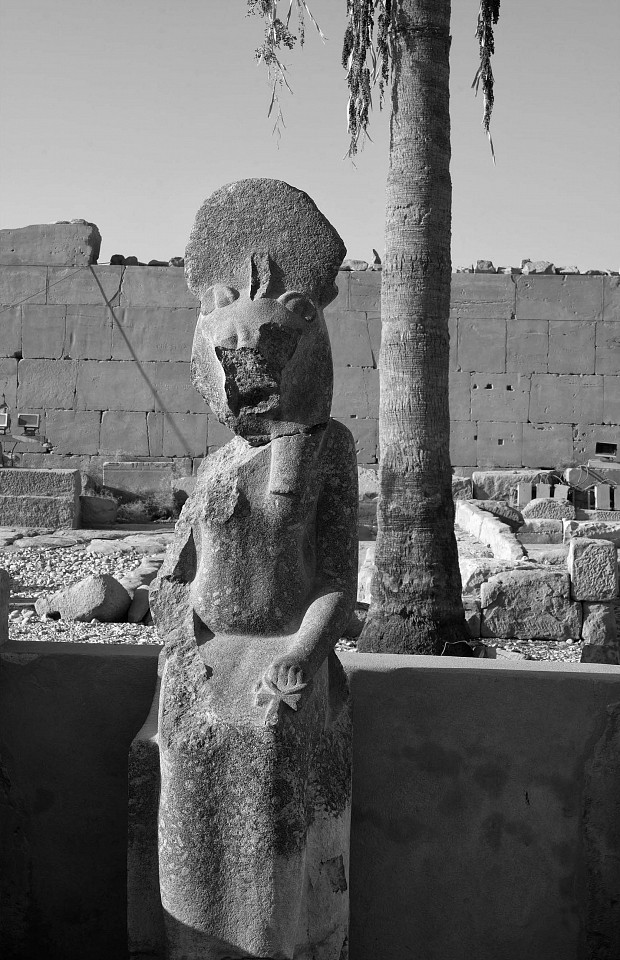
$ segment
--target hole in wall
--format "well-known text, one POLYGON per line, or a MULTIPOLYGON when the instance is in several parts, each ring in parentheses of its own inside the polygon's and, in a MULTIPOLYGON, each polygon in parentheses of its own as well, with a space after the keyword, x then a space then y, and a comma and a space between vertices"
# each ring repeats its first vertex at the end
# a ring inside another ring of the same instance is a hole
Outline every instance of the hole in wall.
POLYGON ((512 385, 507 385, 506 388, 507 391, 509 391, 513 392, 513 388, 514 389, 512 385))
POLYGON ((504 445, 504 439, 498 438, 497 443, 498 446, 500 446, 504 445))
POLYGON ((484 389, 489 390, 493 389, 493 385, 491 383, 487 383, 484 389))

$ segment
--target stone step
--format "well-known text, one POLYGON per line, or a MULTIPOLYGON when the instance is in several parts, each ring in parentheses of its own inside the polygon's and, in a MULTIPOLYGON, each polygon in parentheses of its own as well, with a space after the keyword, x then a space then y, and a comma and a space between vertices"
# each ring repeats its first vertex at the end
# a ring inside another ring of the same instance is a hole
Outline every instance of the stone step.
POLYGON ((16 526, 56 528, 73 528, 79 526, 79 498, 71 496, 40 496, 20 495, 12 496, 0 494, 0 525, 7 526, 16 526))
POLYGON ((78 496, 80 491, 80 470, 58 469, 0 468, 0 495, 16 497, 25 495, 39 497, 67 497, 74 498, 78 496))

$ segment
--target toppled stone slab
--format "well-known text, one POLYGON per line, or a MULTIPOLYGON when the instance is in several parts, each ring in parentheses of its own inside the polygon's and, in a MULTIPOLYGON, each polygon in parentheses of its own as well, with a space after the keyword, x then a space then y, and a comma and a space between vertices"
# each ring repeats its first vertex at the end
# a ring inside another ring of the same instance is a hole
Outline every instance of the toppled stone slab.
POLYGON ((62 619, 86 622, 95 619, 105 622, 124 622, 131 603, 131 598, 123 586, 110 574, 90 576, 48 598, 42 597, 35 602, 35 609, 39 616, 58 616, 62 619))
POLYGON ((506 470, 502 471, 473 471, 472 478, 475 500, 501 500, 510 501, 518 483, 527 483, 534 484, 551 482, 551 475, 550 471, 528 470, 506 470))
POLYGON ((9 526, 14 525, 49 528, 53 529, 62 528, 76 528, 79 524, 79 499, 66 497, 24 496, 8 496, 0 495, 0 524, 9 526))
POLYGON ((618 572, 617 549, 613 542, 600 539, 590 539, 578 537, 570 542, 567 562, 571 583, 571 595, 574 600, 591 601, 613 601, 618 594, 618 572))
POLYGON ((523 525, 524 521, 523 517, 519 511, 504 501, 490 500, 480 500, 475 504, 479 509, 489 513, 508 525, 511 530, 515 532, 523 525))
POLYGON ((522 508, 522 515, 525 520, 534 519, 554 519, 558 520, 575 518, 575 507, 568 500, 558 499, 551 497, 540 497, 532 500, 522 508))
POLYGON ((523 543, 538 543, 561 544, 563 539, 563 527, 562 520, 558 519, 536 519, 527 519, 518 532, 519 540, 523 543))
POLYGON ((615 619, 613 603, 597 603, 583 602, 583 609, 582 638, 587 644, 601 645, 617 643, 617 627, 615 619))
POLYGON ((455 505, 455 521, 462 529, 490 547, 496 559, 509 560, 521 560, 525 555, 525 551, 508 526, 503 522, 479 509, 476 501, 456 500, 455 505))
POLYGON ((607 510, 585 509, 577 508, 575 519, 583 521, 611 521, 620 523, 620 510, 607 510))
POLYGON ((452 495, 453 499, 463 499, 467 500, 473 498, 473 485, 471 477, 455 476, 452 477, 452 495))
POLYGON ((495 576, 481 586, 481 602, 482 612, 481 637, 530 639, 575 639, 580 636, 582 617, 581 604, 571 602, 568 572, 539 568, 524 570, 515 570, 495 576))
POLYGON ((563 522, 563 536, 564 542, 569 542, 575 538, 581 538, 605 540, 609 541, 620 547, 620 523, 600 521, 580 521, 568 520, 563 522))
POLYGON ((0 569, 0 647, 9 640, 8 626, 8 619, 10 592, 10 576, 4 569, 0 569))
POLYGON ((75 220, 69 223, 34 224, 20 228, 0 230, 0 265, 10 265, 83 266, 97 263, 101 244, 101 236, 97 226, 84 220, 75 220))

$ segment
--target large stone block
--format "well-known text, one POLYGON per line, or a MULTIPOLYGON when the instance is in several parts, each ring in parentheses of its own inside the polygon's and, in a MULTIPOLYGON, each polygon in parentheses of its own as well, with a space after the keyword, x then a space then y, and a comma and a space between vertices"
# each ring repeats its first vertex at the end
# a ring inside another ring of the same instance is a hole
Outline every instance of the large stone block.
POLYGON ((464 467, 477 465, 477 424, 470 421, 456 421, 452 420, 450 426, 450 457, 451 463, 464 467))
POLYGON ((381 296, 381 272, 377 271, 352 272, 350 278, 349 309, 356 311, 376 312, 380 310, 381 296))
POLYGON ((599 603, 583 602, 583 619, 581 637, 586 643, 595 645, 616 644, 618 639, 616 622, 614 612, 614 605, 610 603, 599 603))
POLYGON ((4 569, 0 569, 0 646, 7 642, 9 638, 8 618, 10 594, 10 576, 4 569))
POLYGON ((474 495, 477 500, 499 500, 510 501, 514 500, 514 493, 519 483, 529 483, 530 485, 549 482, 550 473, 533 470, 519 470, 503 471, 475 471, 472 476, 474 495))
POLYGON ((62 223, 37 224, 15 229, 0 230, 0 264, 81 265, 93 264, 97 262, 101 243, 101 235, 96 225, 82 220, 71 223, 62 223))
POLYGON ((47 288, 47 266, 5 266, 0 269, 0 305, 16 305, 24 301, 31 303, 46 304, 47 288))
POLYGON ((518 537, 521 543, 538 543, 561 544, 563 540, 563 524, 561 519, 553 519, 535 518, 526 520, 520 528, 518 532, 518 537))
POLYGON ((562 320, 599 320, 602 314, 602 278, 586 276, 528 276, 518 277, 516 285, 516 315, 517 319, 562 320))
POLYGON ((109 360, 112 355, 112 349, 113 311, 105 305, 70 305, 66 309, 66 335, 64 351, 65 355, 73 359, 84 359, 109 360))
POLYGON ((550 321, 549 329, 548 373, 573 374, 595 374, 595 357, 596 325, 593 321, 567 320, 565 321, 550 321))
POLYGON ((458 370, 462 372, 478 372, 482 369, 487 373, 503 373, 506 369, 506 321, 501 319, 479 319, 460 318, 458 324, 457 353, 457 362, 458 370))
POLYGON ((582 616, 581 604, 571 602, 569 576, 564 571, 538 569, 510 571, 493 577, 481 586, 481 599, 482 615, 481 636, 527 639, 576 639, 580 636, 582 616))
POLYGON ((25 526, 55 528, 74 528, 79 526, 79 498, 75 499, 70 497, 30 496, 18 496, 0 495, 0 526, 25 526))
POLYGON ((378 423, 377 419, 371 418, 347 418, 346 425, 351 432, 353 436, 355 443, 357 459, 359 464, 375 464, 378 460, 378 423))
POLYGON ((511 277, 503 275, 456 274, 451 277, 451 313, 453 317, 475 320, 486 319, 507 320, 514 316, 515 302, 515 285, 511 277))
POLYGON ((151 493, 171 493, 172 487, 172 479, 178 475, 184 475, 182 471, 178 471, 172 463, 168 462, 105 462, 103 466, 103 483, 106 488, 122 495, 136 496, 151 493))
POLYGON ((620 369, 620 323, 597 323, 596 328, 596 351, 595 370, 596 374, 617 374, 620 369))
POLYGON ((28 469, 2 468, 0 472, 0 494, 8 496, 65 497, 76 498, 80 492, 80 478, 79 471, 75 469, 28 469))
POLYGON ((147 431, 146 413, 133 411, 109 410, 103 412, 101 423, 100 438, 100 449, 102 453, 113 454, 118 457, 125 455, 136 457, 149 457, 149 447, 147 431))
POLYGON ((600 423, 603 417, 603 382, 601 377, 590 375, 581 376, 541 374, 532 375, 529 419, 536 423, 600 423))
POLYGON ((471 401, 472 419, 490 421, 509 421, 522 422, 527 421, 530 398, 530 377, 523 374, 489 374, 473 375, 471 379, 471 401))
POLYGON ((48 273, 48 303, 89 305, 98 304, 107 304, 116 305, 118 301, 123 267, 108 265, 99 265, 76 270, 71 268, 50 267, 48 273))
POLYGON ((522 463, 522 443, 523 423, 495 422, 487 422, 479 420, 477 428, 477 464, 482 467, 520 467, 522 463))
POLYGON ((45 432, 46 439, 52 446, 52 453, 66 455, 72 454, 91 455, 99 452, 99 437, 101 421, 101 414, 97 411, 84 411, 69 409, 71 410, 49 410, 46 415, 45 432))
MULTIPOLYGON (((135 363, 128 361, 107 361, 86 360, 75 362, 77 371, 76 405, 79 410, 113 410, 146 411, 155 409, 156 402, 152 387, 143 376, 135 363)), ((55 404, 60 407, 64 404, 55 404)))
POLYGON ((523 465, 527 467, 552 469, 572 459, 573 453, 573 441, 572 428, 569 423, 525 423, 523 429, 523 465))
POLYGON ((4 396, 9 407, 14 411, 17 403, 17 376, 18 360, 11 358, 0 358, 0 397, 4 396))
POLYGON ((610 321, 615 322, 620 321, 620 278, 616 277, 602 277, 603 287, 603 312, 602 317, 603 321, 610 321))
POLYGON ((170 307, 148 306, 133 306, 116 310, 112 342, 112 357, 116 360, 136 360, 186 361, 190 359, 193 339, 197 318, 197 308, 188 307, 178 309, 170 307))
POLYGON ((603 376, 603 420, 605 423, 620 424, 620 376, 603 376))
POLYGON ((575 538, 570 541, 567 564, 571 583, 571 595, 573 599, 593 602, 610 601, 615 599, 618 593, 618 564, 617 549, 614 543, 610 541, 584 538, 575 538))
POLYGON ((64 353, 66 325, 66 307, 62 305, 43 305, 26 303, 22 307, 22 355, 24 359, 37 358, 59 359, 63 357, 64 353))
POLYGON ((208 413, 192 414, 177 414, 164 415, 163 428, 163 455, 175 457, 205 456, 207 445, 208 413))
POLYGON ((149 457, 163 457, 163 442, 164 414, 161 412, 154 412, 152 411, 147 413, 147 431, 149 447, 149 457))
POLYGON ((38 359, 24 359, 19 362, 18 375, 19 383, 17 393, 17 401, 20 411, 28 407, 35 407, 61 409, 73 408, 76 388, 78 365, 76 361, 68 360, 38 359))
POLYGON ((570 542, 574 538, 584 538, 594 540, 606 540, 620 548, 620 522, 612 521, 564 521, 564 538, 565 542, 570 542))
POLYGON ((373 353, 365 313, 349 311, 338 316, 333 315, 326 318, 327 327, 330 339, 334 366, 372 367, 374 363, 373 353))
POLYGON ((451 372, 449 379, 449 394, 450 414, 451 420, 461 420, 468 421, 472 419, 471 404, 471 375, 468 373, 459 373, 451 372))
POLYGON ((533 519, 551 519, 556 520, 575 519, 575 507, 567 500, 559 498, 549 497, 536 497, 528 503, 524 505, 521 512, 524 519, 528 520, 533 519))
POLYGON ((154 391, 153 402, 150 408, 171 413, 203 413, 208 409, 205 401, 192 384, 190 377, 190 365, 189 360, 185 362, 175 361, 166 362, 154 361, 147 361, 142 364, 142 368, 154 391))
POLYGON ((199 304, 197 299, 188 289, 183 271, 166 267, 131 267, 125 267, 120 298, 120 306, 124 307, 135 306, 149 306, 178 308, 187 307, 197 308, 199 304))
POLYGON ((549 322, 545 320, 514 320, 507 324, 506 359, 506 372, 522 372, 526 374, 539 373, 546 373, 548 369, 549 337, 549 322))
POLYGON ((22 348, 21 343, 22 306, 13 306, 15 307, 4 308, 0 310, 0 357, 13 357, 21 352, 22 348))

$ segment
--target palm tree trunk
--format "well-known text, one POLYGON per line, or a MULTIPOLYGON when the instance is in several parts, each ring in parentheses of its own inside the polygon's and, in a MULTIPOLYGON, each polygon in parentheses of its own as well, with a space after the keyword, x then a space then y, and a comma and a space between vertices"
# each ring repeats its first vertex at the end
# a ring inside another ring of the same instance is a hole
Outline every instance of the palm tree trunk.
POLYGON ((380 414, 380 490, 376 566, 370 611, 358 648, 363 652, 441 653, 444 643, 466 639, 454 523, 449 452, 450 428, 448 394, 451 211, 449 90, 450 0, 397 0, 395 15, 398 54, 393 65, 390 165, 386 191, 386 243, 382 279, 382 325, 380 414))

